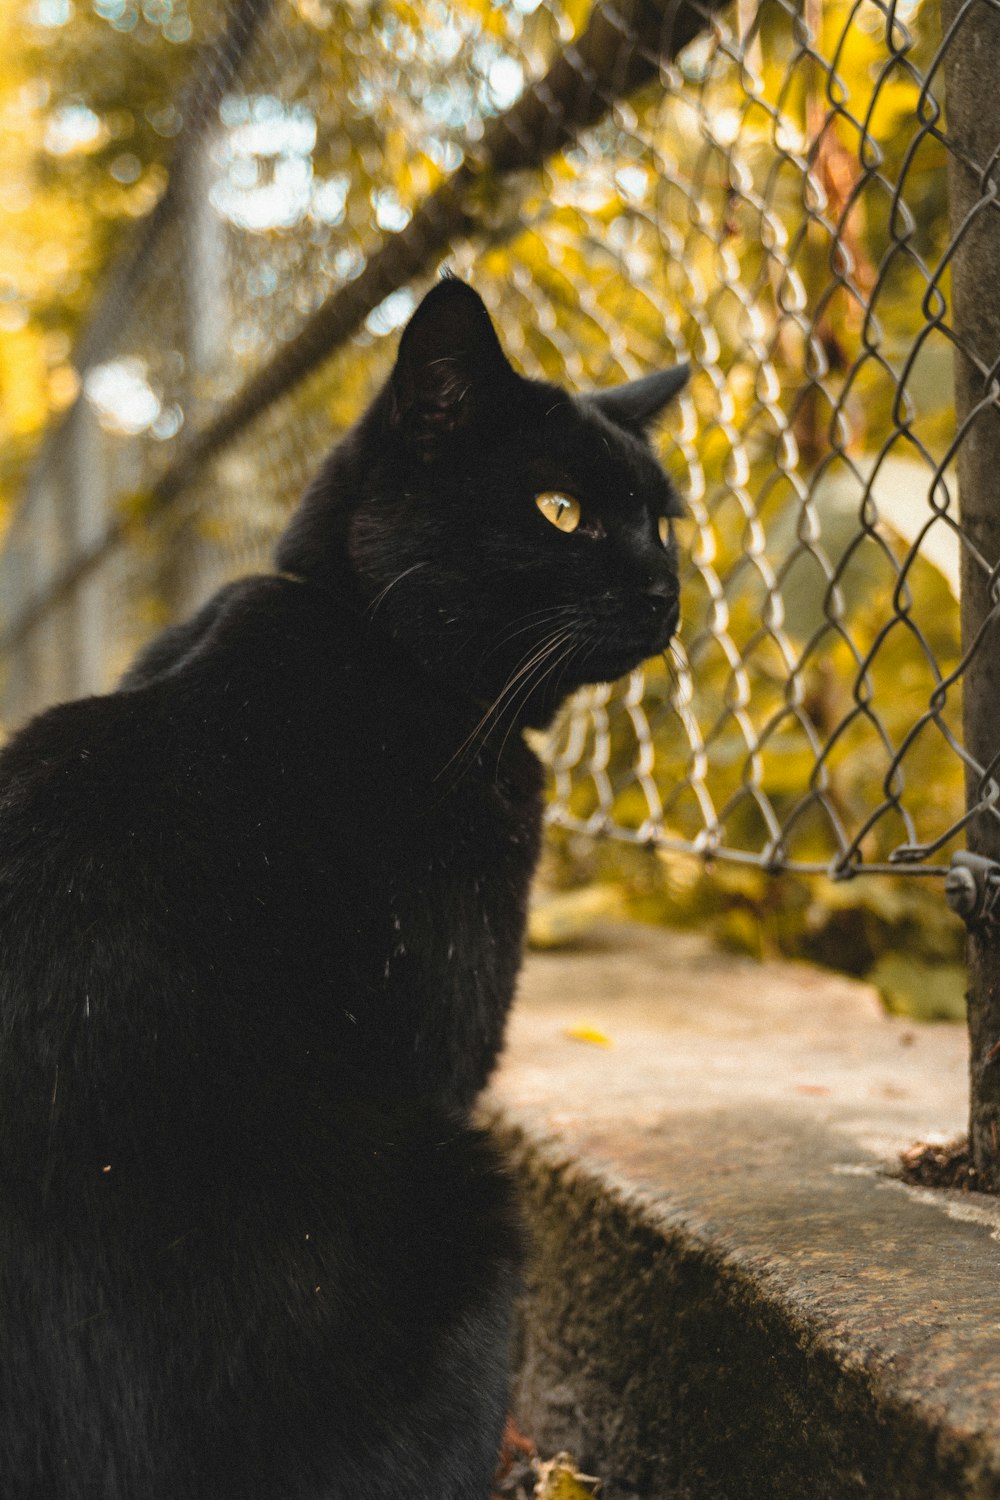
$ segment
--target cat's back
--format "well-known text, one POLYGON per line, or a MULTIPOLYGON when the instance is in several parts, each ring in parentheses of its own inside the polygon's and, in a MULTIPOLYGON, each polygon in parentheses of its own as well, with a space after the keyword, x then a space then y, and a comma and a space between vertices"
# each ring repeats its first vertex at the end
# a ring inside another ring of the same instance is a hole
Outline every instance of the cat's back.
POLYGON ((57 949, 59 932, 81 918, 94 923, 93 900, 100 889, 107 901, 117 891, 134 901, 152 866, 148 851, 149 788, 163 780, 164 738, 152 703, 140 715, 127 712, 118 695, 60 704, 35 718, 8 743, 0 758, 0 971, 9 969, 18 940, 39 924, 45 927, 48 951, 57 949))
MULTIPOLYGON (((39 869, 78 836, 90 852, 117 840, 128 844, 175 815, 185 802, 210 802, 240 746, 248 750, 251 720, 266 721, 272 741, 288 728, 297 691, 311 663, 302 660, 302 621, 295 618, 295 597, 281 593, 267 576, 222 589, 196 616, 158 637, 136 661, 118 690, 56 705, 33 718, 0 751, 0 872, 12 861, 39 869)), ((350 641, 341 627, 340 638, 324 643, 343 658, 350 654, 350 641)))

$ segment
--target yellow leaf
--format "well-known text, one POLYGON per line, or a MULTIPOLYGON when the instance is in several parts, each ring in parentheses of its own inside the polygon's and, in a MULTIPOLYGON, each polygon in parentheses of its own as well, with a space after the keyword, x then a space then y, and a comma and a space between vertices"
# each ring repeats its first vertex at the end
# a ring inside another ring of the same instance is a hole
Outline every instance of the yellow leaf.
POLYGON ((535 1500, 593 1500, 601 1480, 581 1473, 576 1469, 575 1461, 567 1453, 559 1453, 555 1458, 538 1466, 538 1481, 535 1493, 535 1500))
POLYGON ((614 1045, 612 1039, 598 1029, 586 1026, 566 1028, 564 1033, 568 1038, 595 1046, 609 1048, 614 1045))

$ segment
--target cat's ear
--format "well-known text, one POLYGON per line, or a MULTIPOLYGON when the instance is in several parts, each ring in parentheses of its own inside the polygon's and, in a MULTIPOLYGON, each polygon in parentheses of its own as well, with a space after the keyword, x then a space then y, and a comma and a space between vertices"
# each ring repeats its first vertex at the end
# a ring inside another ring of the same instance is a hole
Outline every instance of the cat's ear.
POLYGON ((456 435, 470 429, 484 414, 493 411, 517 379, 504 354, 484 303, 471 286, 455 277, 447 277, 429 291, 404 329, 391 382, 393 425, 401 429, 419 457, 426 463, 436 459, 456 435))
POLYGON ((631 431, 643 433, 685 386, 690 376, 690 364, 682 363, 665 370, 656 372, 626 384, 591 394, 588 398, 590 404, 615 423, 631 431))

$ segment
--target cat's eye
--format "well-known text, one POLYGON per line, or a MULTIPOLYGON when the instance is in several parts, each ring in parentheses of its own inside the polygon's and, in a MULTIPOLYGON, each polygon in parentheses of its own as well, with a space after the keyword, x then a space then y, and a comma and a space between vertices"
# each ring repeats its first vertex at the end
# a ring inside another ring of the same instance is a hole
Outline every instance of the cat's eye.
POLYGON ((579 502, 574 498, 561 492, 553 491, 545 491, 535 496, 535 503, 541 514, 559 530, 568 533, 575 531, 579 526, 581 518, 581 510, 579 502))
POLYGON ((661 543, 664 547, 668 546, 672 538, 672 531, 671 520, 666 516, 660 516, 658 520, 658 533, 661 543))

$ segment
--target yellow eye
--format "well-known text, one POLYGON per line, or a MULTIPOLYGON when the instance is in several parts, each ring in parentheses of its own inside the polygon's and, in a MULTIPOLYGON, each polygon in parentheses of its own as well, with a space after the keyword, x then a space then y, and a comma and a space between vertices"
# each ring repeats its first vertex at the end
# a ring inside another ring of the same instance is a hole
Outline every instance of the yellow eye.
POLYGON ((669 518, 665 516, 661 516, 658 520, 658 533, 660 541, 664 547, 668 546, 671 539, 672 533, 671 523, 669 518))
POLYGON ((579 502, 574 498, 560 492, 545 491, 535 496, 535 504, 543 516, 561 531, 568 533, 575 531, 580 524, 581 512, 579 502))

